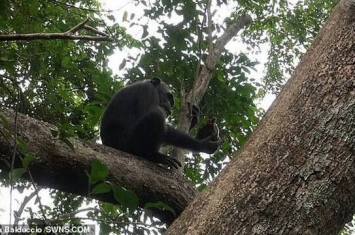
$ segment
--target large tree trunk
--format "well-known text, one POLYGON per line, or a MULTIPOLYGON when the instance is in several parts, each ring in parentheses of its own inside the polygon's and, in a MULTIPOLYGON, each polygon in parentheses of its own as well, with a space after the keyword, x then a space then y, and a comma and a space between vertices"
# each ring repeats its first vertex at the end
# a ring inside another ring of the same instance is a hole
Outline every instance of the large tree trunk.
POLYGON ((350 221, 355 208, 355 45, 355 0, 345 0, 340 3, 303 58, 294 75, 285 86, 281 93, 265 116, 257 129, 240 152, 209 187, 195 198, 168 230, 167 234, 201 234, 205 235, 214 234, 337 234, 346 222, 350 221))

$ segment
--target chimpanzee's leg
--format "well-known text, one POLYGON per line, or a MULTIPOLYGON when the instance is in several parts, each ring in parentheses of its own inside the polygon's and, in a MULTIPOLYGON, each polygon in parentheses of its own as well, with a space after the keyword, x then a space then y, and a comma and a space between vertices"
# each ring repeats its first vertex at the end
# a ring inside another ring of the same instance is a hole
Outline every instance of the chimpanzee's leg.
POLYGON ((165 116, 162 110, 158 108, 151 110, 139 119, 135 125, 130 131, 127 140, 126 145, 127 149, 126 151, 142 157, 154 162, 166 164, 172 167, 178 168, 178 166, 181 166, 180 162, 166 155, 162 154, 158 152, 161 145, 166 134, 166 127, 165 116))
POLYGON ((150 155, 153 153, 158 151, 162 142, 162 140, 165 134, 165 130, 166 126, 164 116, 161 110, 157 109, 153 109, 141 117, 130 131, 126 143, 129 151, 137 155, 142 156, 150 155))

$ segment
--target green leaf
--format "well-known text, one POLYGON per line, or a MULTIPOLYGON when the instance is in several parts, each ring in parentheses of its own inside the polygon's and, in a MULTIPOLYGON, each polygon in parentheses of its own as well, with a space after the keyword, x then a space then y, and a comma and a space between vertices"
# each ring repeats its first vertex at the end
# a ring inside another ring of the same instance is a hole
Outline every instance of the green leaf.
POLYGON ((121 70, 125 67, 126 63, 126 59, 123 59, 122 63, 119 65, 119 70, 121 70))
POLYGON ((97 185, 96 185, 92 191, 91 190, 91 194, 101 194, 106 193, 111 191, 111 185, 107 183, 101 183, 97 185))
POLYGON ((176 215, 176 214, 173 208, 172 208, 165 203, 160 201, 159 202, 153 203, 146 203, 144 207, 145 210, 148 210, 152 208, 157 209, 164 211, 169 211, 173 213, 175 217, 176 215))
POLYGON ((115 17, 112 15, 107 15, 107 18, 112 21, 115 21, 115 17))
POLYGON ((31 155, 26 155, 24 159, 22 160, 22 164, 23 168, 27 169, 29 165, 35 158, 31 155))
POLYGON ((0 122, 4 127, 8 128, 9 127, 7 119, 4 119, 6 118, 2 115, 0 115, 0 122))
POLYGON ((91 164, 91 173, 89 178, 89 182, 92 184, 97 182, 100 181, 105 181, 109 173, 109 170, 107 166, 96 159, 94 159, 91 164))
POLYGON ((116 214, 117 212, 117 205, 113 205, 112 203, 102 203, 101 208, 102 210, 108 214, 116 214))
POLYGON ((63 67, 67 67, 69 64, 71 60, 71 57, 64 57, 61 62, 61 63, 63 67))
POLYGON ((112 185, 112 188, 114 193, 114 197, 116 200, 118 202, 125 208, 129 209, 133 211, 134 210, 138 207, 139 203, 139 200, 137 196, 134 192, 125 189, 116 185, 112 185))
POLYGON ((1 163, 2 161, 4 163, 6 167, 11 168, 11 164, 9 160, 5 159, 1 159, 1 163))
POLYGON ((15 168, 17 169, 13 169, 9 174, 9 178, 12 179, 13 182, 17 181, 26 171, 26 169, 24 168, 15 168))
POLYGON ((27 144, 22 138, 18 138, 17 140, 18 148, 22 151, 27 151, 28 147, 27 148, 27 144))
POLYGON ((142 38, 144 38, 148 36, 149 34, 148 30, 148 26, 146 25, 141 26, 143 27, 143 31, 142 38))

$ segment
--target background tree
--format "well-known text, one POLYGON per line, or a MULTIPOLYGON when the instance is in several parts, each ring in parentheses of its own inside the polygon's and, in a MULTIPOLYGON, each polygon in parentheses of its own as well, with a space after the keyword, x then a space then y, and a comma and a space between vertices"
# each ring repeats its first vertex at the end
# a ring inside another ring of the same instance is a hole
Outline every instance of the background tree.
MULTIPOLYGON (((110 12, 102 11, 97 1, 7 1, 0 3, 0 34, 66 32, 90 16, 89 25, 103 32, 116 40, 111 42, 63 41, 9 41, 1 42, 0 72, 0 97, 3 107, 12 108, 35 118, 55 124, 59 130, 59 138, 69 144, 68 137, 76 136, 82 139, 96 139, 99 119, 108 100, 123 84, 154 76, 161 76, 175 89, 177 108, 171 121, 186 129, 186 121, 180 122, 186 115, 185 94, 193 94, 194 81, 208 65, 207 59, 212 47, 229 27, 240 20, 243 15, 248 14, 253 16, 253 21, 241 37, 235 37, 245 48, 229 50, 222 50, 214 68, 209 68, 210 80, 207 92, 197 100, 202 110, 202 121, 215 115, 220 124, 221 134, 226 141, 220 152, 208 157, 195 154, 186 156, 185 175, 191 179, 193 183, 201 189, 220 171, 225 164, 243 144, 258 122, 260 112, 253 103, 268 90, 277 93, 299 57, 317 33, 337 1, 300 1, 294 4, 283 1, 259 1, 258 3, 247 1, 228 2, 216 1, 209 7, 210 1, 175 1, 151 2, 147 5, 145 1, 133 2, 144 9, 144 15, 138 17, 132 12, 117 11, 129 21, 131 27, 141 30, 141 37, 134 39, 115 20, 110 12), (248 73, 256 66, 256 61, 249 59, 260 50, 257 46, 264 42, 270 46, 266 74, 263 86, 248 73), (117 47, 127 51, 133 47, 139 49, 139 55, 129 53, 118 66, 121 70, 126 69, 122 77, 115 76, 107 66, 109 57, 117 47), (227 7, 233 10, 226 16, 221 14, 219 10, 227 7), (158 25, 157 31, 153 34, 149 25, 158 25), (175 17, 180 20, 167 24, 167 19, 175 17)), ((130 227, 121 224, 128 224, 128 219, 122 216, 122 210, 101 203, 100 208, 89 212, 88 216, 94 219, 108 219, 100 224, 103 232, 113 229, 137 232, 142 226, 130 227), (112 218, 119 218, 124 222, 118 222, 114 228, 106 226, 112 222, 112 218), (98 210, 106 212, 104 217, 98 210)), ((50 210, 50 218, 58 218, 60 214, 72 212, 80 206, 84 199, 74 196, 55 193, 55 207, 50 210)), ((130 215, 139 220, 137 212, 130 215)), ((93 35, 88 29, 86 34, 93 35)))

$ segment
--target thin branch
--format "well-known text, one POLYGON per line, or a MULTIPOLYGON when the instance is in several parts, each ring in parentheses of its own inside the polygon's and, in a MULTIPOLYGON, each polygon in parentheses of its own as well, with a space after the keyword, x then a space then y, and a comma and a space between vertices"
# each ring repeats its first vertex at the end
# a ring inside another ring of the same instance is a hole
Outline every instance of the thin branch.
POLYGON ((39 192, 41 188, 44 188, 40 186, 37 187, 32 175, 31 171, 29 170, 31 169, 27 169, 27 171, 30 177, 30 179, 32 183, 35 190, 34 193, 36 194, 38 201, 40 210, 45 221, 47 221, 46 213, 45 213, 43 204, 42 203, 39 196, 39 192))
POLYGON ((220 52, 229 41, 243 28, 251 24, 252 23, 252 19, 250 15, 241 15, 243 16, 239 17, 237 21, 233 24, 228 27, 224 33, 217 41, 215 45, 215 54, 217 49, 218 50, 220 55, 221 52, 220 52))
POLYGON ((0 41, 6 41, 27 40, 25 41, 34 40, 52 40, 56 39, 67 40, 73 40, 94 41, 113 41, 113 38, 95 36, 79 35, 68 35, 64 33, 34 33, 32 34, 16 34, 0 35, 0 41))
POLYGON ((208 23, 207 27, 209 28, 207 28, 208 34, 208 47, 209 53, 213 53, 213 45, 212 30, 213 32, 212 25, 212 21, 211 4, 212 0, 209 0, 207 3, 207 15, 208 23))
MULTIPOLYGON (((226 44, 243 28, 251 24, 252 20, 251 16, 247 15, 242 15, 244 16, 239 17, 237 21, 226 29, 222 36, 218 38, 215 44, 214 43, 213 51, 210 51, 206 60, 206 66, 203 67, 199 75, 199 79, 196 83, 196 87, 193 87, 195 100, 199 103, 206 91, 209 83, 212 77, 211 71, 214 70, 217 63, 226 44)), ((191 98, 192 95, 190 91, 187 100, 191 98)))
POLYGON ((0 35, 0 41, 7 41, 24 40, 28 41, 33 40, 53 40, 57 39, 66 40, 72 40, 95 41, 114 41, 114 39, 110 37, 106 34, 97 30, 90 26, 86 25, 90 18, 87 18, 87 19, 75 26, 71 29, 65 32, 61 33, 43 33, 21 34, 16 34, 0 35), (85 29, 97 34, 101 36, 78 35, 73 34, 83 29, 85 29))
POLYGON ((103 212, 103 211, 97 208, 91 207, 89 208, 85 208, 74 211, 60 215, 59 215, 58 219, 53 219, 49 222, 54 223, 65 220, 72 219, 76 218, 77 217, 73 217, 77 214, 82 213, 80 212, 92 211, 103 212))
POLYGON ((29 201, 31 201, 33 197, 38 196, 38 192, 43 188, 41 187, 37 187, 29 196, 25 196, 24 199, 24 200, 21 204, 20 208, 13 214, 17 215, 15 217, 14 225, 18 225, 21 216, 24 210, 26 205, 27 205, 29 201))

